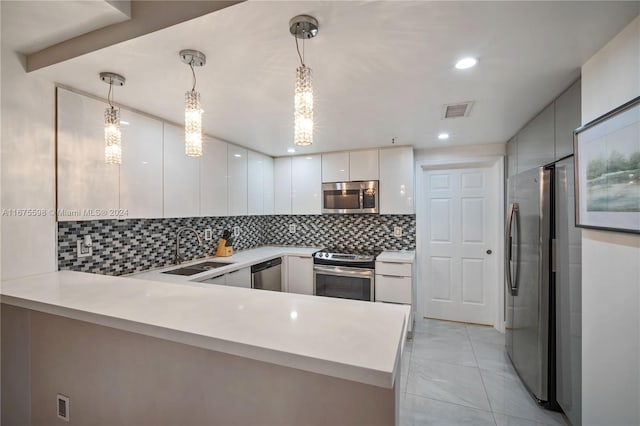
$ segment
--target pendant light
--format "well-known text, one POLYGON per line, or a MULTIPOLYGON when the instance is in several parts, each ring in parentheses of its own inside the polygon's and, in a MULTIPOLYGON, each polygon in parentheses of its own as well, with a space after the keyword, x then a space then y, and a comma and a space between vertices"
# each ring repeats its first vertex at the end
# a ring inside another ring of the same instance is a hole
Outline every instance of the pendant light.
POLYGON ((193 78, 193 85, 191 90, 186 92, 185 97, 185 155, 192 157, 201 157, 203 152, 202 143, 202 112, 200 101, 200 93, 195 90, 196 86, 196 77, 194 67, 204 66, 206 62, 206 57, 203 53, 196 50, 182 50, 179 54, 182 61, 190 67, 193 78))
POLYGON ((120 124, 120 110, 115 108, 112 103, 112 94, 114 85, 121 86, 125 85, 125 78, 121 75, 109 72, 101 72, 99 75, 101 81, 109 84, 109 89, 107 99, 109 105, 106 109, 104 115, 105 124, 104 129, 105 148, 104 157, 106 164, 122 164, 122 146, 120 124))
POLYGON ((298 38, 303 40, 312 38, 316 36, 318 31, 318 21, 313 17, 306 15, 298 15, 291 19, 289 23, 290 33, 294 36, 296 44, 296 48, 300 61, 300 65, 296 70, 296 78, 294 98, 294 144, 300 146, 310 146, 313 142, 313 90, 311 76, 311 70, 304 62, 304 43, 303 46, 303 53, 301 56, 298 42, 298 38))

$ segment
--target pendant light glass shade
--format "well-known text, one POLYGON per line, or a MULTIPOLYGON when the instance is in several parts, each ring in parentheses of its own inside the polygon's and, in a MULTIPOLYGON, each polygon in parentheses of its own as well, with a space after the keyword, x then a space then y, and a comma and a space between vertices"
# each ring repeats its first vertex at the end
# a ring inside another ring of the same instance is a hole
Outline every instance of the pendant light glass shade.
POLYGON ((112 92, 114 86, 124 86, 125 82, 125 78, 121 75, 110 72, 101 72, 99 75, 100 80, 109 85, 109 90, 107 96, 108 107, 104 111, 104 139, 105 143, 104 154, 104 158, 105 164, 122 164, 122 136, 120 126, 120 110, 114 107, 112 103, 112 92))
POLYGON ((185 93, 185 155, 195 157, 202 156, 203 151, 202 146, 202 110, 200 104, 200 94, 194 90, 192 90, 185 93))
POLYGON ((105 110, 104 116, 105 120, 104 134, 105 140, 105 164, 122 164, 122 147, 121 132, 119 118, 119 109, 114 108, 113 106, 109 106, 105 110))
POLYGON ((303 65, 296 69, 296 77, 294 101, 294 144, 298 146, 310 146, 313 142, 313 91, 311 77, 311 69, 303 65))

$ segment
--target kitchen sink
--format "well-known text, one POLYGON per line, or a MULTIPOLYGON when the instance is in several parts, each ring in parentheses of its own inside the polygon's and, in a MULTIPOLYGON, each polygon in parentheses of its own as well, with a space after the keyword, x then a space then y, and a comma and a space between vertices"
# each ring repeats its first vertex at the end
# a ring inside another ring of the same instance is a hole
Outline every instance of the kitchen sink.
POLYGON ((232 264, 234 262, 223 262, 207 261, 191 265, 162 272, 166 274, 189 276, 232 264))

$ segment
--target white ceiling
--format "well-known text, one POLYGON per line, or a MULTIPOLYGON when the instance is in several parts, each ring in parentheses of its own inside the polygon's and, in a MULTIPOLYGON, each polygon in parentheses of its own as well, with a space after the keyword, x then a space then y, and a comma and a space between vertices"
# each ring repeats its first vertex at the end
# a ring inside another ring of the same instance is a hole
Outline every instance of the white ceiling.
POLYGON ((130 18, 120 8, 127 10, 126 2, 115 3, 101 0, 88 1, 74 0, 57 1, 53 0, 43 1, 14 1, 2 0, 2 39, 3 47, 25 54, 33 53, 57 43, 130 18))
POLYGON ((200 50, 208 55, 206 67, 196 69, 203 104, 205 133, 275 156, 284 156, 292 145, 293 92, 294 74, 297 63, 294 40, 288 31, 288 19, 298 14, 312 14, 321 23, 318 37, 306 42, 306 63, 312 68, 314 77, 316 127, 313 147, 296 149, 299 154, 390 145, 392 138, 419 148, 504 142, 579 76, 581 65, 638 14, 640 2, 438 2, 406 1, 356 2, 263 1, 244 3, 33 72, 47 79, 104 97, 108 88, 97 77, 102 70, 122 73, 128 83, 115 91, 115 101, 178 123, 183 119, 183 93, 191 87, 190 69, 178 59, 178 51, 187 48, 200 50), (461 101, 475 101, 470 118, 441 120, 441 105, 461 101), (463 72, 452 67, 458 58, 468 55, 479 57, 478 67, 463 72), (448 131, 453 136, 445 143, 436 140, 439 131, 448 131))

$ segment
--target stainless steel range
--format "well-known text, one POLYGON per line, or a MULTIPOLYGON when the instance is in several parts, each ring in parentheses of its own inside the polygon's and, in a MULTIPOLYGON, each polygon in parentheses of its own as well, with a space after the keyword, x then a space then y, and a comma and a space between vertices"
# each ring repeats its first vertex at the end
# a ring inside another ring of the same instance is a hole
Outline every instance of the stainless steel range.
POLYGON ((375 258, 382 250, 368 251, 345 249, 324 249, 314 254, 314 294, 320 296, 343 298, 370 301, 374 301, 375 277, 375 258))

